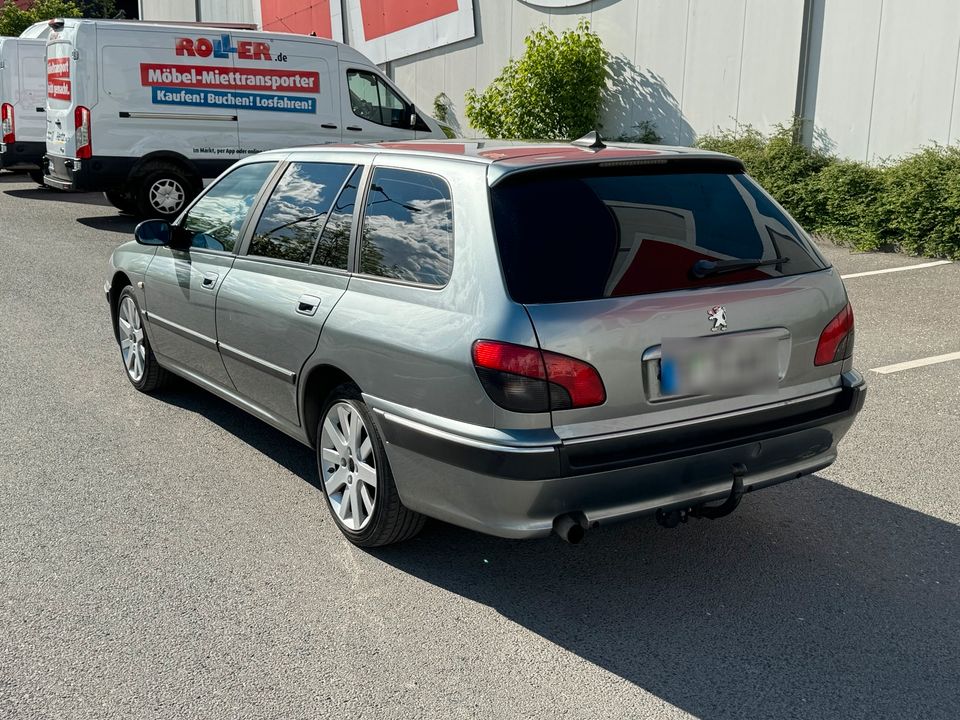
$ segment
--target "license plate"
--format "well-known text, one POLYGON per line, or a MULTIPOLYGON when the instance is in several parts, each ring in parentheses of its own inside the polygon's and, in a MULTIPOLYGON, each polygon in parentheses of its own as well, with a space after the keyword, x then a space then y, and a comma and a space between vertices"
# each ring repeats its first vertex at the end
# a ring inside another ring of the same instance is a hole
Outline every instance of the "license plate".
POLYGON ((704 338, 664 338, 661 347, 660 374, 661 395, 702 395, 723 396, 769 392, 776 389, 779 377, 778 339, 770 337, 746 335, 704 338))

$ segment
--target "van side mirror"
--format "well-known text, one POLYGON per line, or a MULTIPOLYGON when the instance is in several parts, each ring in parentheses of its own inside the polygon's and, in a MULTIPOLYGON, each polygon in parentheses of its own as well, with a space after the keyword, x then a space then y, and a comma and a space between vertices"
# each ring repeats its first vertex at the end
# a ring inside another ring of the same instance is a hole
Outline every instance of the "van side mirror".
POLYGON ((412 129, 416 128, 417 126, 418 117, 415 105, 411 103, 408 108, 409 116, 409 127, 412 129))
POLYGON ((166 246, 171 244, 173 233, 169 222, 162 220, 147 220, 138 224, 135 229, 134 234, 135 240, 140 244, 148 246, 166 246))

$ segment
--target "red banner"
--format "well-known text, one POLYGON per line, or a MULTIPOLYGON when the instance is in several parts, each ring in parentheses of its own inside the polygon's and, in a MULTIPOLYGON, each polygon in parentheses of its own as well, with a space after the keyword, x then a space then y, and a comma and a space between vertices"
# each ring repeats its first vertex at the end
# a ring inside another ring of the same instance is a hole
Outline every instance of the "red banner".
POLYGON ((458 11, 458 0, 408 0, 400 2, 388 0, 360 0, 360 6, 363 22, 364 38, 369 41, 458 11))
POLYGON ((189 87, 228 90, 247 90, 251 91, 264 90, 300 93, 320 93, 319 74, 314 71, 256 69, 252 68, 232 69, 214 67, 159 63, 141 63, 140 68, 142 86, 189 87))
POLYGON ((48 78, 47 85, 47 96, 51 99, 71 101, 71 92, 71 80, 60 78, 48 78))
POLYGON ((70 78, 70 60, 66 57, 62 58, 53 58, 47 60, 47 78, 70 78))

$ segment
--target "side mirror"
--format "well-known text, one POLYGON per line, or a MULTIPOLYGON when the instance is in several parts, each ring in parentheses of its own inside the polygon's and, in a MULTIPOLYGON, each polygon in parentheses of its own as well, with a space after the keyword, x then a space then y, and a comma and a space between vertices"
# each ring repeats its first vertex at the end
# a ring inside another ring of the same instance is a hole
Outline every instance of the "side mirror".
POLYGON ((173 236, 172 230, 169 222, 162 220, 147 220, 138 224, 135 229, 134 234, 135 240, 140 244, 150 246, 166 246, 170 244, 173 236))
POLYGON ((418 119, 416 108, 413 104, 410 104, 409 109, 409 127, 412 129, 416 128, 418 119))

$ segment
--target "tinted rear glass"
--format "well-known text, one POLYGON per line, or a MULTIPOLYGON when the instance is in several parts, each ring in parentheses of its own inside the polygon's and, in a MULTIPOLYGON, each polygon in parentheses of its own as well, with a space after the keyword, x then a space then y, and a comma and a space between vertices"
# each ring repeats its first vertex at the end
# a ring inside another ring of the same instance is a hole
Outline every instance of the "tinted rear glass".
POLYGON ((595 168, 521 174, 490 189, 496 235, 508 288, 514 300, 526 303, 562 302, 624 296, 753 281, 814 271, 824 267, 795 224, 749 177, 741 173, 668 170, 661 165, 651 172, 621 171, 595 168), (691 272, 696 261, 773 260, 788 258, 780 263, 695 278, 691 272))

